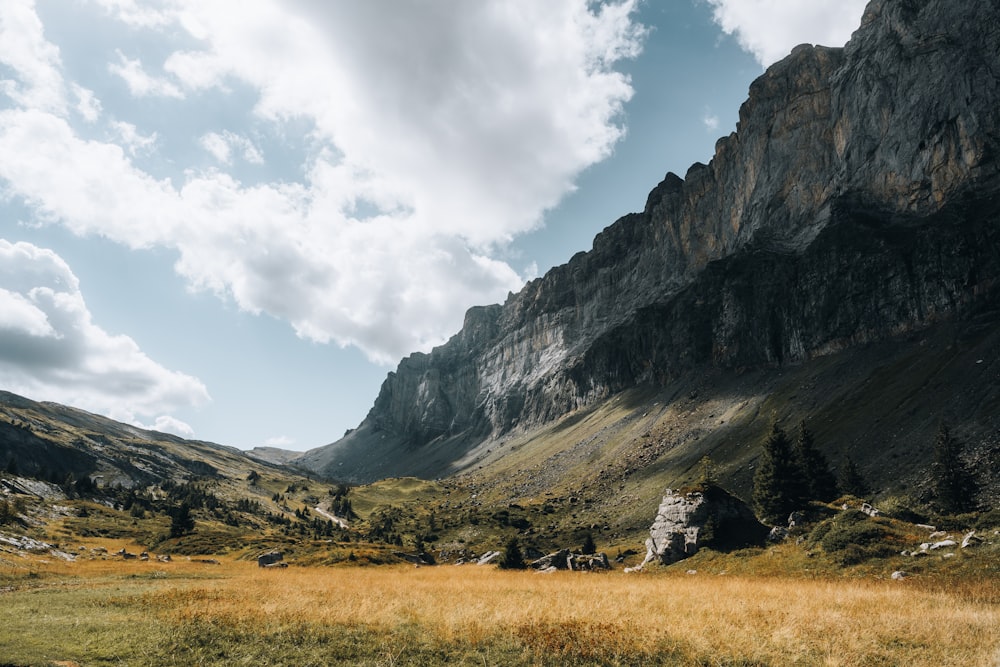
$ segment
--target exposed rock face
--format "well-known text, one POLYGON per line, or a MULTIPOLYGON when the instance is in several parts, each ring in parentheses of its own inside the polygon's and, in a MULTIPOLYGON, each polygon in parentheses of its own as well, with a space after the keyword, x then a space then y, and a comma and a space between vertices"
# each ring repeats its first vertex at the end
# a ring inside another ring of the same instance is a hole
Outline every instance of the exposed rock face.
POLYGON ((719 140, 711 163, 693 165, 683 179, 670 173, 652 190, 643 211, 624 216, 596 237, 592 248, 526 285, 503 304, 469 310, 462 332, 429 354, 410 355, 386 380, 372 410, 358 429, 334 444, 306 454, 301 465, 359 482, 392 474, 443 475, 470 445, 514 429, 540 424, 639 383, 660 383, 702 363, 734 369, 794 363, 988 308, 996 303, 1000 258, 1000 9, 993 0, 872 0, 858 31, 844 49, 801 45, 752 84, 735 133, 719 140))
POLYGON ((759 522, 748 506, 742 501, 718 487, 712 486, 703 490, 683 493, 667 490, 658 509, 657 515, 650 529, 650 537, 646 540, 647 553, 644 563, 657 562, 667 565, 691 556, 702 547, 709 546, 722 549, 730 549, 761 543, 768 532, 768 528, 759 522))

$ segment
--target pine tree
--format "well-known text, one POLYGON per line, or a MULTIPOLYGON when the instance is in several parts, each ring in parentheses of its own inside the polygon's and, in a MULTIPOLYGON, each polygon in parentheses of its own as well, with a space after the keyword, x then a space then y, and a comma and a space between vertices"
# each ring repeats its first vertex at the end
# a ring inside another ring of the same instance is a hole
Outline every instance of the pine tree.
POLYGON ((170 530, 170 537, 178 537, 194 530, 195 523, 191 513, 190 507, 187 502, 183 502, 173 514, 170 530))
POLYGON ((948 513, 958 513, 970 510, 975 487, 972 477, 961 461, 962 443, 952 436, 947 425, 942 424, 935 439, 932 468, 934 475, 932 482, 937 503, 941 510, 948 513))
POLYGON ((504 550, 503 557, 499 565, 500 569, 525 569, 526 567, 517 537, 511 537, 507 543, 504 550))
POLYGON ((801 422, 799 436, 795 448, 795 453, 803 473, 803 477, 809 499, 827 502, 834 500, 838 495, 838 487, 836 479, 829 467, 826 457, 816 448, 813 433, 806 427, 805 422, 801 422))
POLYGON ((584 538, 583 543, 581 547, 581 554, 591 555, 596 552, 596 545, 591 534, 587 533, 584 538))
POLYGON ((846 456, 844 462, 840 485, 844 493, 861 498, 866 496, 870 493, 870 488, 866 480, 863 476, 860 470, 851 458, 846 456))
POLYGON ((803 482, 803 474, 794 456, 791 443, 779 424, 774 423, 771 434, 764 443, 762 455, 758 462, 753 485, 753 500, 762 518, 773 523, 782 522, 791 512, 800 508, 804 502, 806 494, 803 482))

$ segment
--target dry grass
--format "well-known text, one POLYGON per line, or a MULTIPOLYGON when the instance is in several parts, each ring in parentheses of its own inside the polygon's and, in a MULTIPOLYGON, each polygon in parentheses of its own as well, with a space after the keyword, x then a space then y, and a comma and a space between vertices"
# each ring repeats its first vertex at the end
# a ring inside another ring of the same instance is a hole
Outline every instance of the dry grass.
POLYGON ((914 581, 874 582, 695 576, 504 572, 475 566, 428 568, 293 568, 263 571, 247 563, 229 562, 216 566, 192 562, 154 564, 99 562, 46 566, 31 579, 11 580, 0 598, 5 622, 0 629, 0 656, 16 664, 44 664, 59 659, 94 665, 526 664, 829 665, 995 665, 1000 655, 1000 586, 995 580, 948 588, 914 581))

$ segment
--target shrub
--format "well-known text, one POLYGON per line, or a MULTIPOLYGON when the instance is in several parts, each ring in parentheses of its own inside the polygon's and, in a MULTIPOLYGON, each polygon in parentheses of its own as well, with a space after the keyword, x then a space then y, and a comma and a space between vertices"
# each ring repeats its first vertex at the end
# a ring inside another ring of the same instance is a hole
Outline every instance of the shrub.
POLYGON ((822 522, 811 534, 812 539, 819 542, 825 552, 829 554, 842 565, 849 565, 859 563, 869 559, 889 556, 896 552, 898 548, 890 541, 895 535, 885 525, 870 519, 862 512, 855 510, 847 510, 830 521, 822 522))

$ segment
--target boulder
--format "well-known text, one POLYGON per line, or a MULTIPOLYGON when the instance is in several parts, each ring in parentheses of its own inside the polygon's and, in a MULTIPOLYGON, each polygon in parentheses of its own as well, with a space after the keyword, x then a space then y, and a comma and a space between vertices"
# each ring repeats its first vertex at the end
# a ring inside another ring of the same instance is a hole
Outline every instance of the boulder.
POLYGON ((577 571, 612 570, 608 557, 605 553, 598 553, 596 554, 572 554, 568 557, 567 562, 569 569, 577 571))
POLYGON ((959 544, 953 539, 946 539, 938 542, 933 543, 928 546, 928 550, 934 550, 953 547, 959 544))
POLYGON ((773 542, 780 542, 785 540, 789 534, 789 530, 782 526, 774 526, 768 534, 768 541, 773 542))
POLYGON ((498 559, 501 555, 501 551, 489 551, 481 556, 476 562, 477 565, 485 565, 490 563, 498 559))
POLYGON ((964 536, 960 546, 964 549, 980 544, 982 541, 982 539, 975 535, 976 530, 972 530, 964 536))
POLYGON ((272 551, 258 556, 257 561, 259 567, 267 567, 283 560, 283 553, 278 551, 272 551))
POLYGON ((717 486, 711 485, 688 491, 673 491, 668 489, 659 507, 657 515, 650 529, 650 537, 646 540, 647 553, 644 563, 657 561, 663 564, 671 564, 694 554, 702 547, 710 547, 721 550, 726 550, 762 544, 768 534, 768 528, 759 521, 746 503, 717 486))
POLYGON ((570 563, 571 553, 569 549, 563 549, 546 555, 531 562, 530 567, 539 570, 545 570, 552 567, 559 569, 569 569, 570 563))

